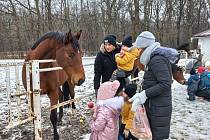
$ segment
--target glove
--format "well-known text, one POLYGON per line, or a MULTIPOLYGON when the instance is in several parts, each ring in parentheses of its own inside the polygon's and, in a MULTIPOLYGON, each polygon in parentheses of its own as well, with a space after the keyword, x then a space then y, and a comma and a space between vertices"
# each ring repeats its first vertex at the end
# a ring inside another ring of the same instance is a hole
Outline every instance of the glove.
POLYGON ((129 98, 129 102, 133 102, 132 105, 132 106, 131 110, 135 112, 138 106, 142 105, 143 104, 144 104, 147 99, 147 97, 144 89, 142 92, 135 94, 130 100, 129 98))

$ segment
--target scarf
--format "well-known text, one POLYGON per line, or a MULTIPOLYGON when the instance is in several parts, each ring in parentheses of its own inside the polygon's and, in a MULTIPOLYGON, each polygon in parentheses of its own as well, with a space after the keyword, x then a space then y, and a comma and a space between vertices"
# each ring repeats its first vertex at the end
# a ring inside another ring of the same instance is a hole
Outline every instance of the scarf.
POLYGON ((155 49, 159 48, 160 47, 160 43, 158 42, 154 42, 156 43, 153 43, 148 47, 145 49, 140 58, 140 62, 144 65, 146 66, 150 60, 152 52, 156 50, 155 49))

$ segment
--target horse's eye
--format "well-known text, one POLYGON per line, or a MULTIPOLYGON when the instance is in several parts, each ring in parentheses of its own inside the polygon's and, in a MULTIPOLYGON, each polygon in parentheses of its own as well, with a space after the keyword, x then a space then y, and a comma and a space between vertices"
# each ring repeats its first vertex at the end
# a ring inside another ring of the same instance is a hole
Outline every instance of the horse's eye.
POLYGON ((70 53, 69 56, 71 58, 75 56, 75 54, 74 53, 70 53))

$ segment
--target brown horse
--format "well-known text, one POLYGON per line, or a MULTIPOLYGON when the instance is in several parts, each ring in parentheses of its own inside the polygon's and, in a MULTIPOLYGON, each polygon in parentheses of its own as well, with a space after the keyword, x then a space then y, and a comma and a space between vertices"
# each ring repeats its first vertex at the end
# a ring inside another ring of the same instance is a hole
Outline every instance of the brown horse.
MULTIPOLYGON (((58 32, 49 32, 40 37, 37 41, 32 47, 27 54, 25 60, 26 62, 30 60, 56 59, 56 63, 48 63, 40 64, 40 69, 44 68, 55 67, 59 66, 63 68, 62 70, 53 71, 45 72, 40 73, 40 80, 41 94, 47 94, 50 100, 51 105, 55 105, 59 102, 62 102, 63 95, 60 89, 60 87, 65 81, 69 81, 73 85, 80 85, 85 81, 85 76, 84 69, 82 63, 82 54, 80 46, 78 42, 81 34, 81 31, 76 34, 77 35, 72 35, 71 31, 66 33, 58 32)), ((54 131, 54 139, 60 139, 57 130, 57 109, 51 110, 50 118, 54 131)), ((22 79, 25 89, 27 89, 26 84, 26 67, 24 63, 22 71, 22 79)), ((61 120, 63 113, 63 109, 64 108, 60 107, 59 114, 59 120, 61 120)), ((32 89, 32 85, 30 88, 32 89)), ((31 77, 34 78, 36 77, 31 77)))

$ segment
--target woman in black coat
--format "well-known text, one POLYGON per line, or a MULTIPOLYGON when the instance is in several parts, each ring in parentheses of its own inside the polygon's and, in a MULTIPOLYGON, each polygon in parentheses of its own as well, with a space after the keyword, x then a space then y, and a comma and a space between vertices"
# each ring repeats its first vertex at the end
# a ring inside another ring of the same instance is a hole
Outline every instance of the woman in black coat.
POLYGON ((116 37, 113 35, 107 35, 104 39, 104 41, 100 48, 100 50, 97 55, 95 59, 94 70, 94 87, 96 95, 99 88, 101 81, 102 83, 108 81, 109 81, 110 77, 111 78, 113 71, 117 69, 117 65, 115 61, 115 55, 117 52, 118 54, 120 50, 118 47, 116 43, 116 37))
POLYGON ((159 43, 155 41, 154 35, 150 32, 144 30, 137 38, 134 46, 138 48, 145 49, 140 58, 140 62, 146 66, 145 71, 143 85, 142 84, 143 91, 134 95, 135 96, 129 100, 133 101, 132 108, 133 111, 136 111, 136 108, 142 104, 145 104, 146 111, 150 125, 153 137, 153 140, 161 140, 169 138, 170 129, 170 125, 172 109, 172 99, 171 92, 172 76, 171 63, 176 63, 179 58, 179 54, 175 49, 169 48, 161 47, 159 43))

